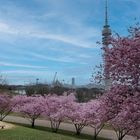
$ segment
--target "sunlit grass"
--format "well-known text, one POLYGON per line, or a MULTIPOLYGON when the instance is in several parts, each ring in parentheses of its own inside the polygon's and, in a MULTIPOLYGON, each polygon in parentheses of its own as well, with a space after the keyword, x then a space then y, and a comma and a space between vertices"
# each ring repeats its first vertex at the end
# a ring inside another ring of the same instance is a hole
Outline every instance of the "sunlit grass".
MULTIPOLYGON (((50 128, 43 127, 39 127, 39 126, 34 128, 34 129, 31 128, 27 125, 23 126, 15 125, 17 126, 13 128, 8 130, 0 130, 0 140, 93 140, 93 136, 86 135, 82 134, 83 135, 79 136, 76 135, 72 132, 61 130, 60 129, 58 133, 52 133, 50 128)), ((108 140, 106 139, 98 138, 98 140, 108 140)))

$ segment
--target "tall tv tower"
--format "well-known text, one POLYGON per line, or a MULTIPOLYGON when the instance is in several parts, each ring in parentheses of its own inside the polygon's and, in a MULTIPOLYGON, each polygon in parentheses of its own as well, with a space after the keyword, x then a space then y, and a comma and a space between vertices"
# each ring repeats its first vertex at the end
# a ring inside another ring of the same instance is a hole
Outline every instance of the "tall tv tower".
MULTIPOLYGON (((102 43, 104 48, 108 48, 110 43, 109 44, 109 40, 112 34, 109 23, 108 22, 108 0, 105 0, 105 25, 103 26, 102 35, 102 43)), ((106 70, 106 65, 104 60, 104 64, 105 68, 104 66, 105 76, 105 80, 104 78, 105 85, 105 89, 108 89, 110 84, 110 81, 109 74, 106 70)), ((105 53, 104 56, 105 58, 105 53)))

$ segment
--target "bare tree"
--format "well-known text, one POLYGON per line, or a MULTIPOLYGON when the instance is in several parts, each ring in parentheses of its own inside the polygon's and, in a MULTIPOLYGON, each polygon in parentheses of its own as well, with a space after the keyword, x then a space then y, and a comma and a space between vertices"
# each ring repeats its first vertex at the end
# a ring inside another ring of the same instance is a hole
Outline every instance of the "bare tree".
POLYGON ((1 75, 0 76, 0 89, 6 89, 7 87, 7 81, 5 77, 1 75))

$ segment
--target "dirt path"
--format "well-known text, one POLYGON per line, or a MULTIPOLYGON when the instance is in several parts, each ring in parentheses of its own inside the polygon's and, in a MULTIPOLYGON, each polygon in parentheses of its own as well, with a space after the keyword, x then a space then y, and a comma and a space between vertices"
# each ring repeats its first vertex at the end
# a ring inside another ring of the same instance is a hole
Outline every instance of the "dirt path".
MULTIPOLYGON (((100 133, 99 136, 105 138, 107 138, 113 140, 117 140, 117 138, 115 132, 112 130, 103 129, 100 133)), ((5 121, 14 122, 26 124, 29 124, 30 122, 28 120, 21 117, 11 116, 7 116, 5 119, 5 121)), ((63 123, 60 125, 60 129, 71 131, 75 131, 75 129, 73 125, 68 123, 63 123)), ((46 120, 38 120, 40 119, 36 120, 35 125, 41 126, 45 126, 50 127, 50 122, 46 120)), ((92 135, 94 134, 94 130, 90 127, 84 127, 83 131, 82 132, 82 133, 92 135)), ((123 139, 126 140, 137 140, 133 137, 131 136, 127 136, 123 139)))
POLYGON ((10 129, 13 129, 11 128, 15 127, 15 125, 8 123, 0 121, 0 130, 10 129), (2 128, 3 126, 3 129, 2 128))

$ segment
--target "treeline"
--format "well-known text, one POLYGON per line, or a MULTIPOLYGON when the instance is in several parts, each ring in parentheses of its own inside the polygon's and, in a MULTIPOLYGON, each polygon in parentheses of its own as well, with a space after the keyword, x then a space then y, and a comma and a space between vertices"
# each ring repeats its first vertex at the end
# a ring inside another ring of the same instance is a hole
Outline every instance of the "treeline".
POLYGON ((39 84, 37 85, 31 85, 26 87, 25 89, 26 95, 30 96, 33 95, 46 95, 50 94, 52 95, 54 94, 60 96, 66 94, 68 95, 69 93, 74 92, 75 92, 75 95, 78 101, 81 102, 85 102, 90 100, 93 99, 100 97, 103 93, 104 90, 103 89, 93 88, 90 89, 86 88, 78 88, 72 89, 67 87, 61 86, 54 86, 44 85, 39 84))
POLYGON ((36 85, 28 85, 24 86, 18 85, 20 86, 12 85, 4 85, 0 86, 0 90, 1 92, 5 92, 5 91, 10 93, 13 94, 21 94, 17 92, 19 91, 17 90, 21 91, 19 90, 25 90, 25 92, 27 96, 38 95, 42 95, 42 96, 50 94, 52 95, 54 94, 60 96, 65 94, 69 95, 69 93, 74 92, 75 92, 75 95, 79 103, 80 102, 86 102, 92 99, 98 98, 99 97, 103 94, 104 90, 102 89, 96 88, 92 88, 88 89, 90 88, 81 87, 73 89, 71 88, 65 87, 62 85, 57 86, 53 86, 45 84, 38 84, 36 85))

